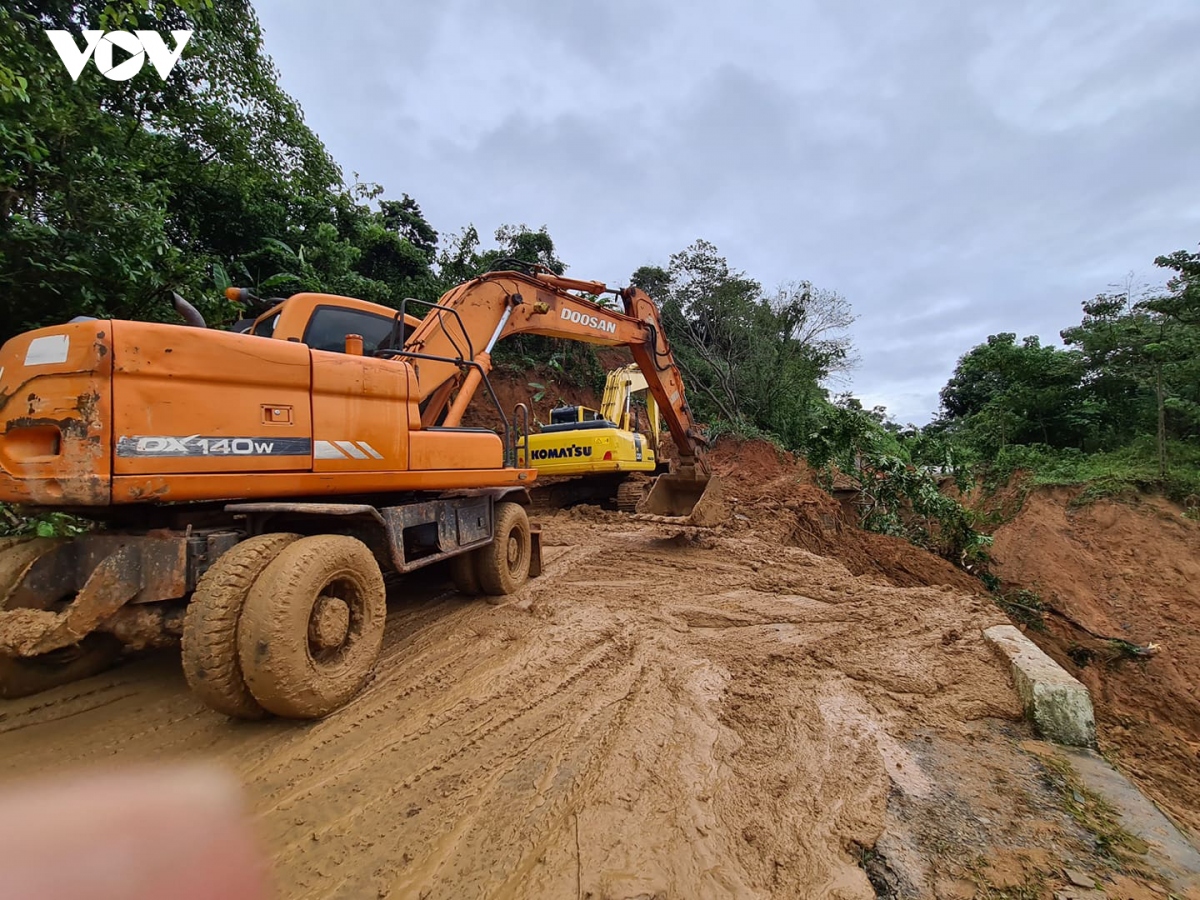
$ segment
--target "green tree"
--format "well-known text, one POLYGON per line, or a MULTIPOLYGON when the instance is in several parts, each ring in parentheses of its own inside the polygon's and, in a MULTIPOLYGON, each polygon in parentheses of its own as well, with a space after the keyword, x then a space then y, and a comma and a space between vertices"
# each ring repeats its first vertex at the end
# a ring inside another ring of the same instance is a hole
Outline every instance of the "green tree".
POLYGON ((1041 468, 1053 479, 1105 477, 1110 485, 1146 481, 1152 447, 1156 480, 1178 494, 1196 481, 1194 471, 1174 467, 1172 453, 1185 463, 1193 457, 1188 445, 1200 436, 1200 254, 1180 251, 1156 258, 1157 265, 1171 272, 1164 290, 1135 292, 1131 282, 1083 302, 1081 322, 1059 332, 1065 348, 1043 347, 1035 337, 1018 343, 1013 333, 995 335, 963 356, 941 394, 942 414, 921 432, 947 445, 957 465, 968 457, 989 465, 998 462, 1000 475, 1014 466, 1041 468))
POLYGON ((1083 403, 1079 388, 1084 372, 1084 361, 1080 353, 1042 345, 1037 336, 1028 336, 1018 343, 1014 332, 993 335, 960 358, 951 378, 941 392, 942 422, 990 455, 1009 444, 1041 443, 1052 446, 1078 446, 1086 438, 1090 412, 1083 403))
POLYGON ((1154 433, 1161 475, 1167 471, 1166 447, 1170 437, 1193 437, 1200 426, 1200 395, 1196 386, 1200 376, 1200 328, 1189 323, 1187 284, 1176 283, 1175 293, 1134 300, 1130 290, 1100 295, 1085 305, 1082 324, 1062 331, 1064 342, 1079 347, 1087 364, 1083 388, 1099 412, 1099 449, 1110 449, 1128 444, 1139 436, 1154 433))
POLYGON ((1180 250, 1168 255, 1160 256, 1155 260, 1156 266, 1173 271, 1167 283, 1167 294, 1146 303, 1148 309, 1162 314, 1185 326, 1200 327, 1200 252, 1192 253, 1180 250))
POLYGON ((248 0, 107 3, 102 1, 14 0, 0 16, 0 190, 0 337, 79 314, 173 320, 168 291, 177 290, 219 322, 235 313, 219 292, 230 281, 267 290, 324 289, 394 304, 405 295, 437 295, 432 271, 437 237, 410 196, 372 206, 382 191, 376 185, 345 185, 340 171, 304 120, 300 108, 278 85, 277 71, 264 50, 260 26, 248 0), (77 34, 87 27, 194 31, 176 67, 165 81, 149 66, 128 82, 110 82, 90 67, 73 83, 44 34, 51 27, 77 34))
POLYGON ((716 419, 737 430, 772 433, 792 448, 804 447, 828 394, 821 381, 851 364, 851 346, 845 331, 854 319, 847 302, 834 292, 818 290, 806 281, 791 281, 772 293, 765 292, 759 282, 742 272, 734 271, 712 242, 700 240, 671 256, 668 267, 643 266, 634 272, 630 282, 646 291, 660 306, 664 325, 701 417, 716 419))

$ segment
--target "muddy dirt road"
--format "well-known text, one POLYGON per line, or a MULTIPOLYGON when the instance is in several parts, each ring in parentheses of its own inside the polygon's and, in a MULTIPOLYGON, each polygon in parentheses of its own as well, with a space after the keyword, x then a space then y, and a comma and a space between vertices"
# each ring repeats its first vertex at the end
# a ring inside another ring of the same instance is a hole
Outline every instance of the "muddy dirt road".
POLYGON ((597 511, 545 517, 546 573, 501 607, 464 599, 431 574, 394 588, 385 650, 373 682, 348 708, 316 724, 231 722, 199 706, 185 688, 177 655, 163 654, 65 688, 0 707, 0 777, 6 780, 81 764, 214 757, 235 770, 247 786, 283 897, 590 898, 872 898, 883 883, 897 896, 970 896, 983 883, 1029 883, 1069 859, 1088 861, 1090 842, 1042 789, 1008 675, 981 641, 979 629, 1004 620, 994 605, 949 587, 894 587, 876 575, 854 576, 838 562, 737 530, 701 540, 597 511))

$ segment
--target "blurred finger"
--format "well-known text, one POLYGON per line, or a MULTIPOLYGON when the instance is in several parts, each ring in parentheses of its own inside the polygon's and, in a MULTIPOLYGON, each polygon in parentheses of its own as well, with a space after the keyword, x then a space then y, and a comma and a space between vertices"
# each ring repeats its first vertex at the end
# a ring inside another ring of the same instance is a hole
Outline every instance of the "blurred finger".
POLYGON ((264 859, 242 802, 241 786, 235 778, 219 769, 203 766, 166 767, 149 766, 139 769, 80 774, 0 789, 0 896, 9 900, 153 900, 264 900, 269 896, 264 859))

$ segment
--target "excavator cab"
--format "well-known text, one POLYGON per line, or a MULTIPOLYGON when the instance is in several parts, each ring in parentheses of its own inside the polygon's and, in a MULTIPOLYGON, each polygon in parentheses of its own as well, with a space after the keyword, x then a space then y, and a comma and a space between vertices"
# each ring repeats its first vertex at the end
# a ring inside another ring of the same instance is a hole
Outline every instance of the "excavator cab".
POLYGON ((326 294, 300 293, 286 299, 264 300, 241 288, 228 288, 225 297, 251 311, 258 311, 256 317, 240 319, 231 330, 256 336, 304 343, 312 349, 346 353, 348 345, 364 355, 374 355, 379 349, 395 349, 394 343, 401 346, 420 322, 416 316, 404 315, 402 326, 397 327, 397 315, 394 309, 354 298, 326 294), (347 337, 361 338, 361 347, 353 340, 347 345, 347 337))

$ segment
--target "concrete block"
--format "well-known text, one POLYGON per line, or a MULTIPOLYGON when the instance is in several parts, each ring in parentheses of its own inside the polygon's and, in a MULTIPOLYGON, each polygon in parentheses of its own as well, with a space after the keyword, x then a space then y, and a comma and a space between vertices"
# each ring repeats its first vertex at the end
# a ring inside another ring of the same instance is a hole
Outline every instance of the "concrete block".
POLYGON ((1083 747, 1095 747, 1096 731, 1093 707, 1088 689, 1056 663, 1013 625, 997 625, 983 631, 984 639, 1011 664, 1015 684, 1026 714, 1043 738, 1063 745, 1083 747))

